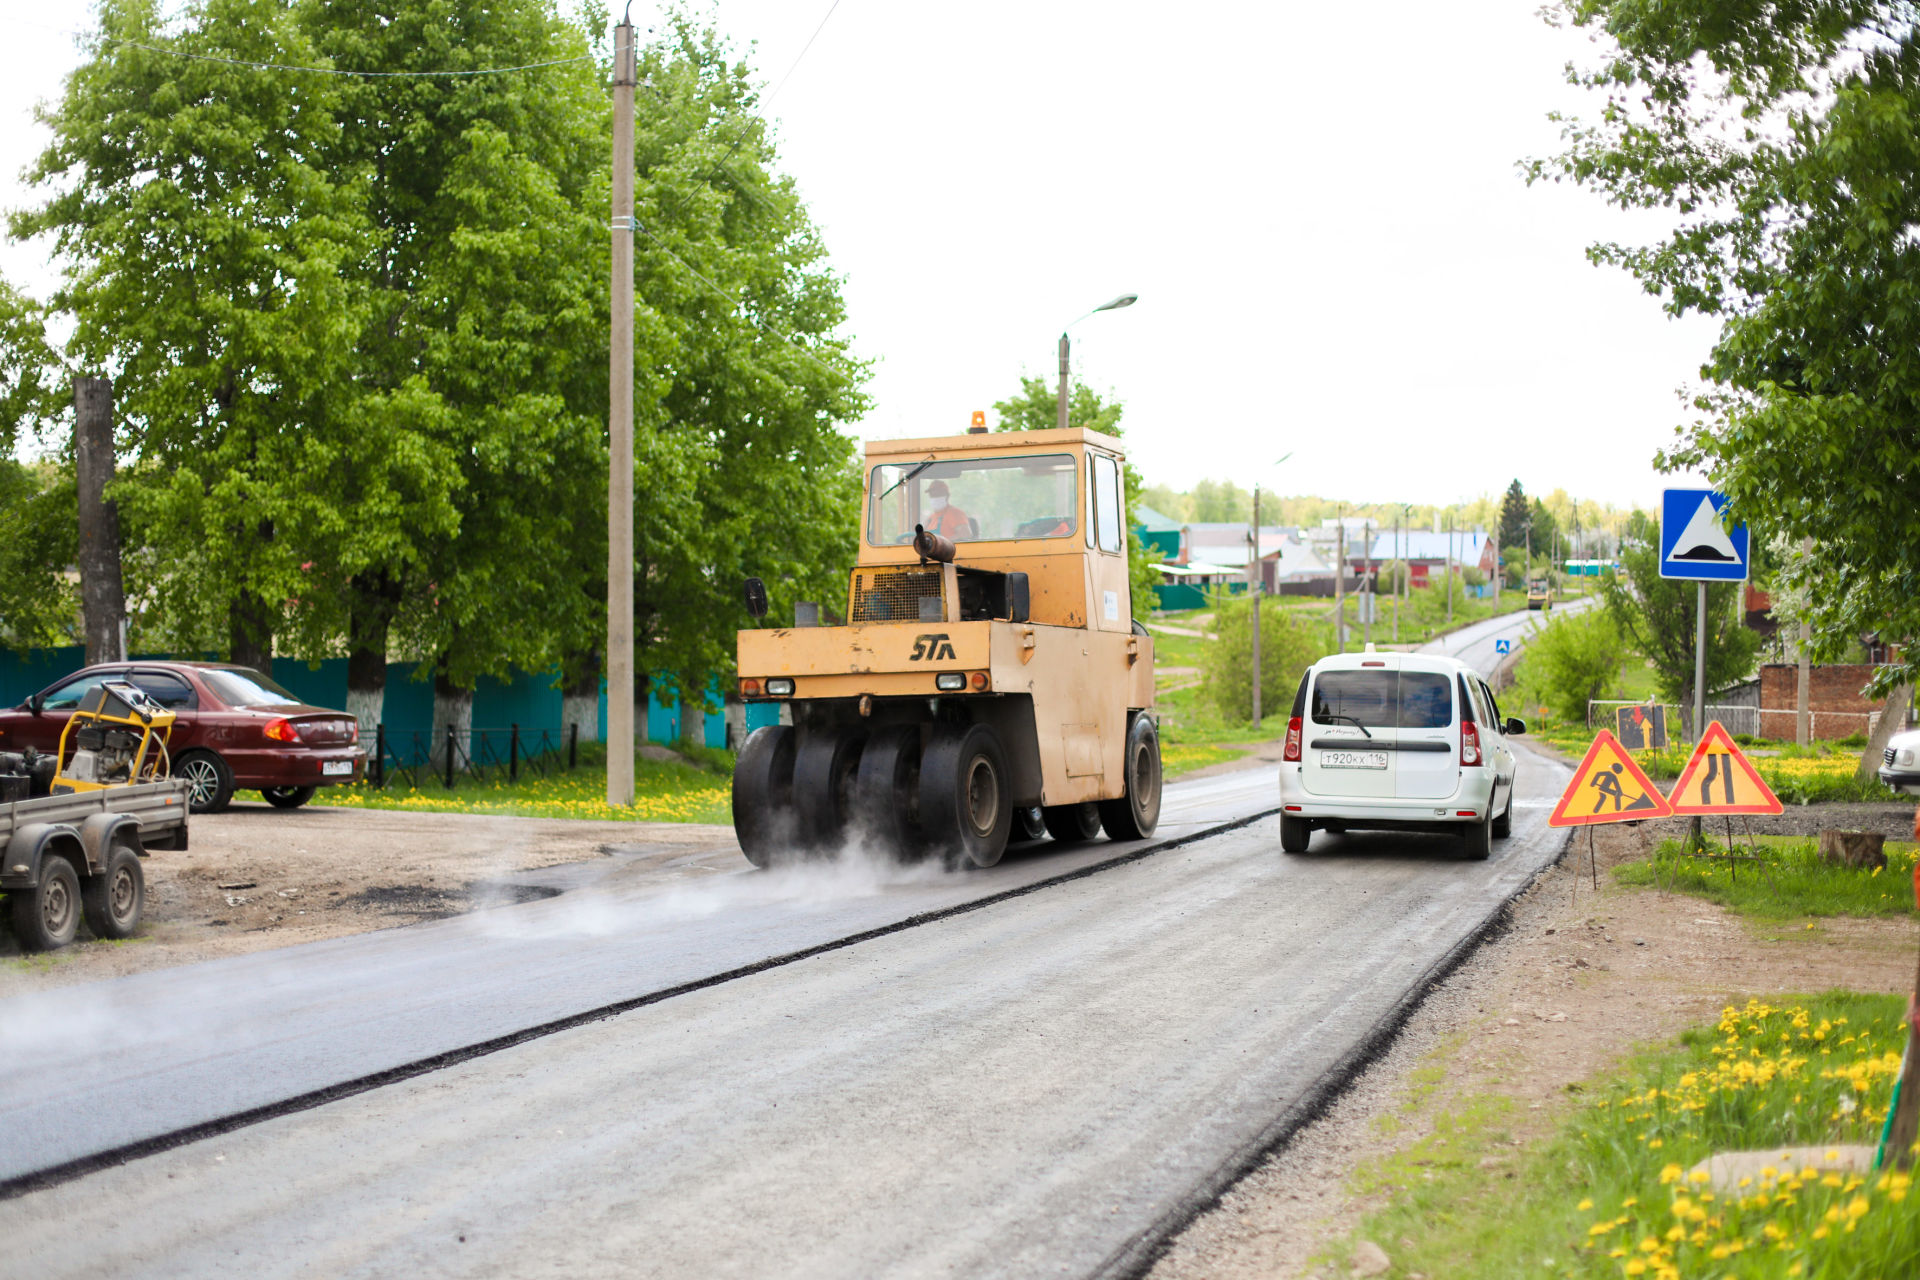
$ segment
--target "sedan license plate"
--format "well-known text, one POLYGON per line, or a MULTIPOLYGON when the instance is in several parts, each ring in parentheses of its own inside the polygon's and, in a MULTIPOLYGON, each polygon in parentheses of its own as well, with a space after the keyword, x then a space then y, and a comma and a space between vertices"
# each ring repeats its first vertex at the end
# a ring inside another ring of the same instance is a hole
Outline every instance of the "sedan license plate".
POLYGON ((1387 753, 1383 751, 1337 751, 1320 751, 1318 760, 1321 768, 1364 769, 1385 769, 1387 765, 1387 753))
POLYGON ((347 760, 340 761, 323 761, 322 766, 323 775, 352 775, 354 768, 354 762, 347 760))

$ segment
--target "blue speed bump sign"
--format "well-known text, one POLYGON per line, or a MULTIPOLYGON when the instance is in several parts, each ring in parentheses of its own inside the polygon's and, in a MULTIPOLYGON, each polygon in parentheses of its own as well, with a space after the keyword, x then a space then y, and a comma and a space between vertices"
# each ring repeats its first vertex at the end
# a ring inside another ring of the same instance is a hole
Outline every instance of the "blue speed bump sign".
POLYGON ((1660 574, 1663 578, 1714 581, 1745 581, 1749 575, 1750 531, 1747 525, 1727 526, 1721 514, 1728 502, 1724 495, 1708 489, 1668 489, 1664 491, 1660 532, 1660 574))
POLYGON ((1505 655, 1510 653, 1512 648, 1512 643, 1510 639, 1504 638, 1500 638, 1495 641, 1496 654, 1505 655))

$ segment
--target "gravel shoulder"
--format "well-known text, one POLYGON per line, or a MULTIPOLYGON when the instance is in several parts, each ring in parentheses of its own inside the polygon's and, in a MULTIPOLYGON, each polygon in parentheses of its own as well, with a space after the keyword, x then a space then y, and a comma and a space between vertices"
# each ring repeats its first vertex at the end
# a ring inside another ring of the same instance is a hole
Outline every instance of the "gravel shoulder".
MULTIPOLYGON (((1646 855, 1660 837, 1685 831, 1686 820, 1598 829, 1591 866, 1584 833, 1572 840, 1563 859, 1514 902, 1506 928, 1424 1001, 1392 1045, 1328 1110, 1184 1231, 1150 1273, 1154 1280, 1236 1280, 1346 1276, 1323 1258, 1327 1247, 1350 1236, 1380 1201, 1353 1193, 1354 1173, 1369 1161, 1409 1147, 1433 1132, 1436 1118, 1474 1100, 1503 1097, 1512 1103, 1503 1121, 1516 1152, 1549 1133, 1571 1106, 1569 1087, 1605 1070, 1640 1046, 1664 1041, 1745 998, 1846 988, 1872 992, 1905 992, 1912 981, 1916 931, 1911 921, 1838 918, 1814 923, 1749 922, 1697 898, 1611 884, 1611 867, 1646 855)), ((1827 826, 1879 830, 1904 838, 1912 830, 1913 810, 1903 805, 1833 805, 1800 808, 1755 830, 1807 833, 1827 826)), ((1495 1157, 1481 1163, 1490 1179, 1514 1176, 1495 1157)), ((1390 1259, 1405 1243, 1379 1240, 1390 1259)))
POLYGON ((157 851, 143 862, 149 899, 140 935, 117 944, 83 939, 55 953, 23 956, 9 929, 0 928, 0 996, 410 924, 588 884, 600 875, 618 875, 624 883, 736 870, 741 857, 731 827, 689 824, 629 823, 317 807, 282 812, 262 804, 235 803, 227 812, 193 818, 189 851, 157 851))

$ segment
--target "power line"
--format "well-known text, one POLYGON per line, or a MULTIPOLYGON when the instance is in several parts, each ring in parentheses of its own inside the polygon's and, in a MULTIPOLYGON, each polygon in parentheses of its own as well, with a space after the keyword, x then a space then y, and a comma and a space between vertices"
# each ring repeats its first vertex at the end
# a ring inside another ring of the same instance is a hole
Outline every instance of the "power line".
POLYGON ((763 110, 776 97, 810 50, 838 6, 840 0, 833 0, 827 10, 802 49, 781 79, 761 104, 763 110))

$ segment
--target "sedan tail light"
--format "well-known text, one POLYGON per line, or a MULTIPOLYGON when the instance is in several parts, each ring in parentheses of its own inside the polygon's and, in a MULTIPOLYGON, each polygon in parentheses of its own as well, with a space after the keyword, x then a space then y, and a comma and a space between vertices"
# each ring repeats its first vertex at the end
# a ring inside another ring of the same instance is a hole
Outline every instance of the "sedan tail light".
POLYGON ((265 736, 271 740, 283 742, 294 742, 298 740, 298 736, 291 722, 285 718, 274 718, 265 725, 263 731, 265 736))
POLYGON ((1462 766, 1479 766, 1483 764, 1483 756, 1476 724, 1471 720, 1461 722, 1461 751, 1460 762, 1462 766))
POLYGON ((1302 758, 1302 717, 1296 716, 1289 719, 1286 735, 1283 758, 1287 762, 1299 762, 1302 758))

